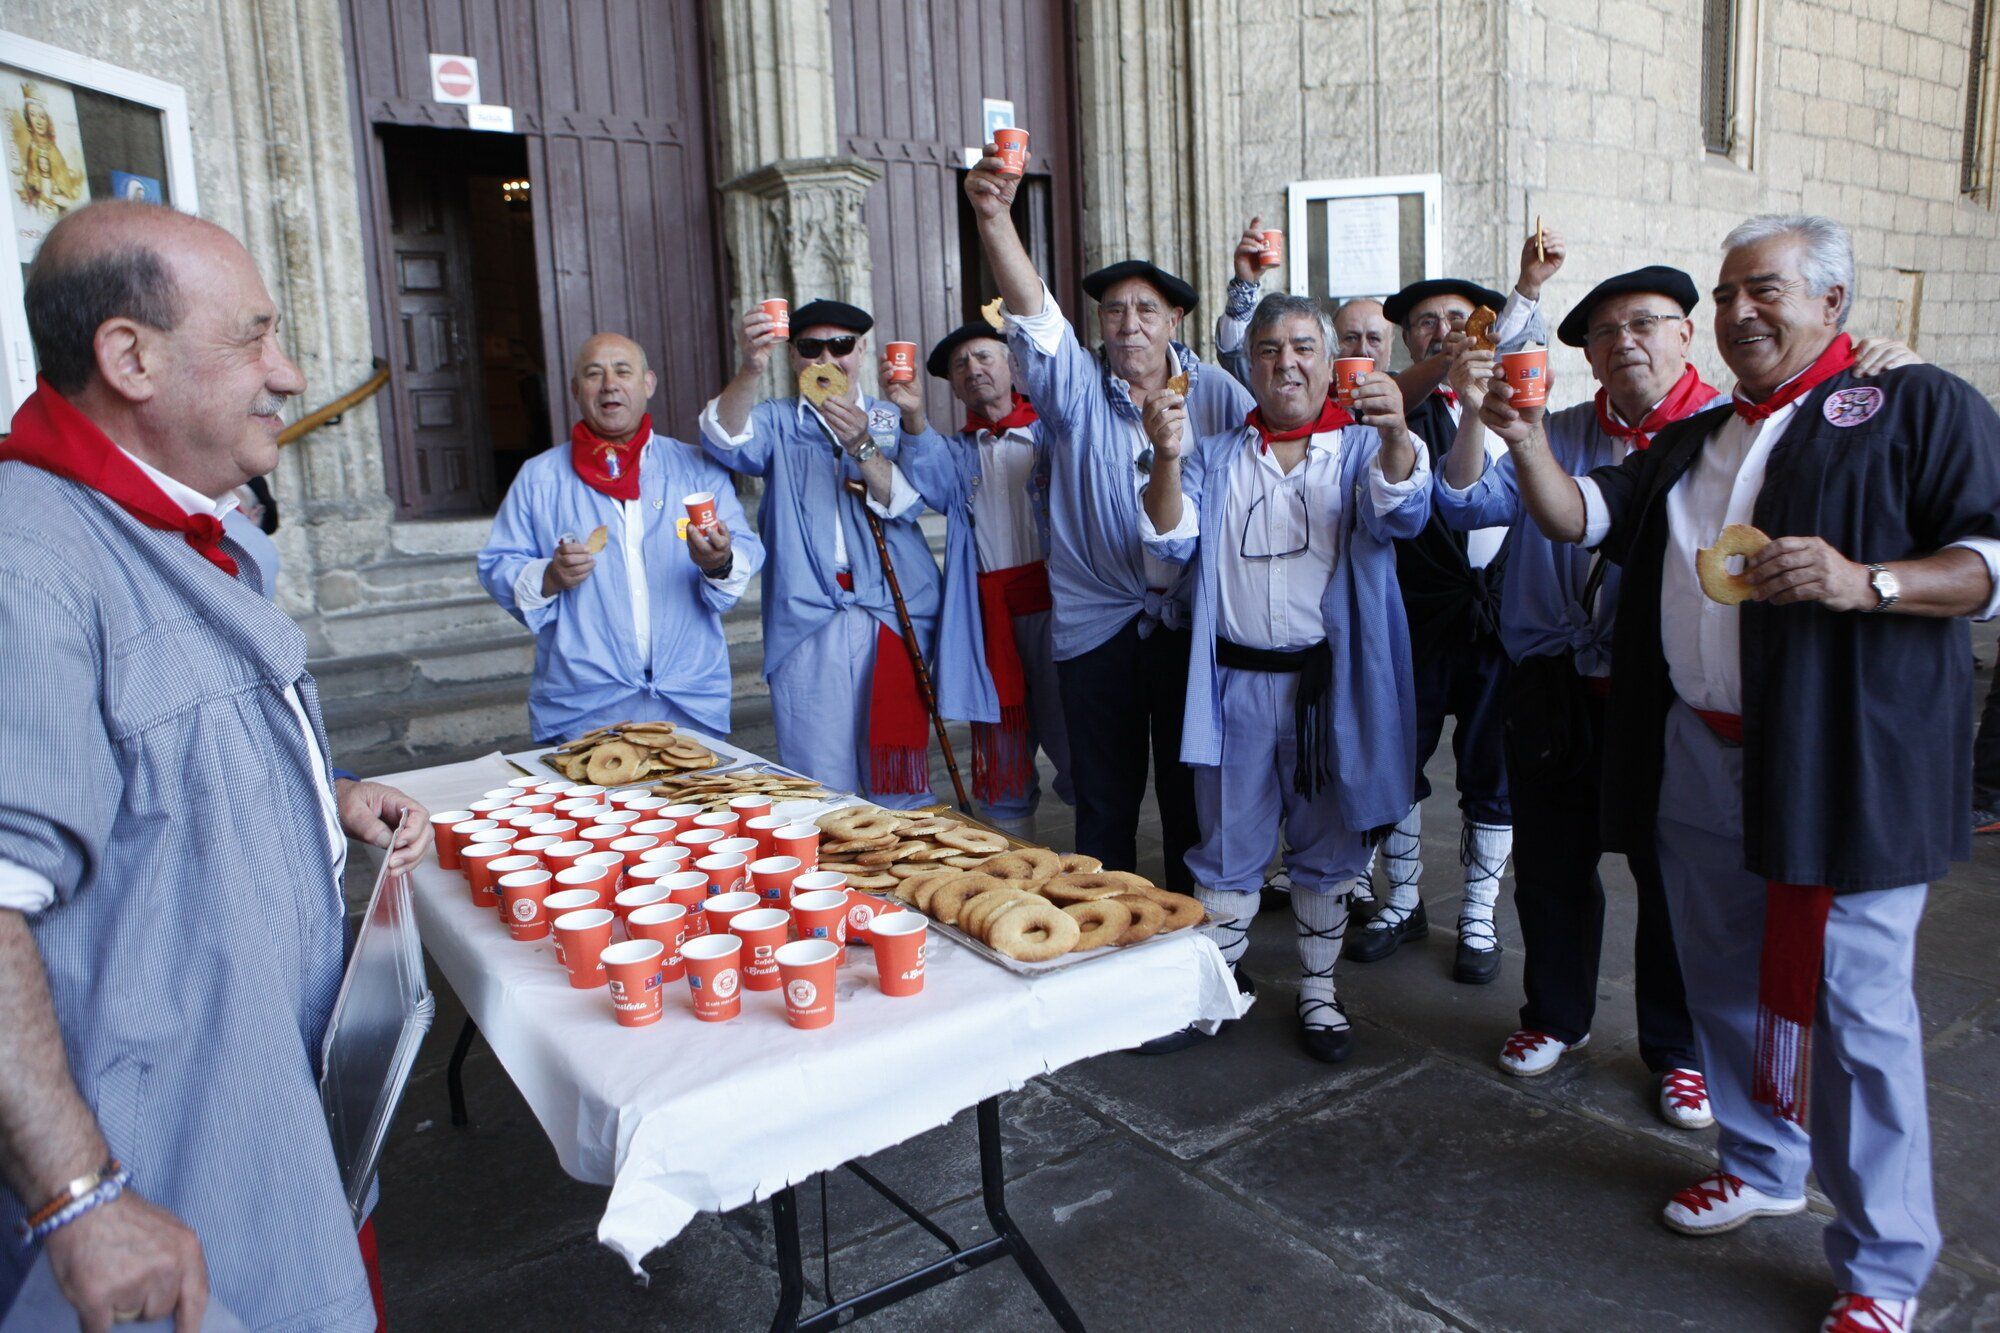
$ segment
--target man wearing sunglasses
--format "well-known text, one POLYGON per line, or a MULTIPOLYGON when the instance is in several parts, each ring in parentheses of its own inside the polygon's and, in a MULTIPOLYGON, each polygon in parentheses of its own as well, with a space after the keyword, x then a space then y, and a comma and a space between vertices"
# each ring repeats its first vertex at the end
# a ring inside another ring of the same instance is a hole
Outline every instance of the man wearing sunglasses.
MULTIPOLYGON (((1353 393, 1355 420, 1330 394, 1335 343, 1331 319, 1310 298, 1272 294, 1257 305, 1245 337, 1256 408, 1232 428, 1190 441, 1187 405, 1170 390, 1151 399, 1144 419, 1157 453, 1143 497, 1142 533, 1157 557, 1193 565, 1193 638, 1181 757, 1192 767, 1202 838, 1188 859, 1218 947, 1233 965, 1242 958, 1267 868, 1283 849, 1302 973, 1297 1015, 1307 1053, 1331 1064, 1348 1058, 1351 1033, 1333 982, 1350 903, 1377 837, 1403 815, 1413 774, 1414 716, 1412 670, 1393 540, 1419 532, 1429 515, 1431 488, 1426 450, 1406 428, 1398 384, 1384 371, 1365 376, 1353 393)), ((1183 1047, 1201 1038, 1190 1029, 1160 1041, 1183 1047)))
MULTIPOLYGON (((789 341, 760 308, 746 314, 738 330, 741 361, 737 374, 701 414, 700 427, 709 456, 731 470, 765 479, 757 524, 767 552, 762 604, 764 671, 770 685, 780 762, 835 789, 859 793, 887 807, 914 808, 931 803, 928 764, 930 724, 884 571, 861 504, 846 483, 864 483, 868 508, 880 519, 898 584, 947 718, 988 718, 996 714, 975 668, 976 612, 946 615, 940 572, 918 523, 923 500, 896 460, 902 438, 926 430, 920 394, 912 384, 889 385, 890 402, 868 398, 858 387, 873 318, 846 302, 815 300, 794 311, 789 341), (758 402, 771 354, 785 343, 793 379, 811 365, 834 365, 848 377, 850 389, 816 407, 802 396, 758 402)), ((955 581, 970 590, 975 576, 969 568, 955 581)))
POLYGON ((1136 868, 1136 834, 1150 748, 1169 887, 1188 892, 1192 884, 1184 859, 1198 837, 1192 783, 1179 755, 1189 653, 1184 570, 1147 552, 1141 543, 1138 497, 1155 459, 1140 420, 1145 403, 1177 376, 1187 376, 1185 403, 1199 435, 1239 424, 1253 403, 1241 383, 1199 360, 1176 339, 1184 317, 1197 300, 1187 283, 1148 262, 1127 259, 1087 275, 1082 286, 1096 301, 1101 355, 1087 351, 1049 293, 1021 241, 1010 213, 1019 177, 1005 175, 991 145, 964 182, 985 254, 1005 303, 1009 341, 1022 384, 1048 431, 1051 464, 1049 573, 1055 618, 1053 637, 1077 798, 1076 847, 1116 871, 1136 868))
MULTIPOLYGON (((1502 752, 1499 696, 1507 662, 1496 633, 1498 605, 1507 556, 1504 525, 1464 532, 1448 529, 1435 513, 1421 534, 1399 544, 1399 567, 1417 673, 1417 774, 1408 811, 1382 846, 1389 898, 1348 944, 1348 957, 1373 962, 1429 932, 1420 894, 1422 804, 1432 789, 1424 770, 1442 735, 1445 718, 1452 717, 1455 778, 1464 825, 1459 845, 1463 879, 1453 976, 1462 983, 1485 984, 1498 975, 1499 955, 1492 917, 1513 836, 1502 752)), ((1561 237, 1552 232, 1525 240, 1516 287, 1508 296, 1458 278, 1432 279, 1411 284, 1384 303, 1385 318, 1400 326, 1413 366, 1401 377, 1409 399, 1408 426, 1430 449, 1434 472, 1465 423, 1476 418, 1445 379, 1465 345, 1464 323, 1481 306, 1499 312, 1490 336, 1502 351, 1548 340, 1538 302, 1542 286, 1560 266, 1566 251, 1561 237)))

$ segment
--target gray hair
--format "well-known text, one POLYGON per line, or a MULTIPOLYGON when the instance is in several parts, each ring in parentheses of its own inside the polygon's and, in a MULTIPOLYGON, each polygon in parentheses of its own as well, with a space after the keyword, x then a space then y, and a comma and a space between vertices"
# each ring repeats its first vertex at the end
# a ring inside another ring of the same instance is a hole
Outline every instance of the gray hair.
POLYGON ((183 314, 183 302, 177 285, 159 253, 147 246, 135 243, 67 258, 72 247, 46 247, 27 275, 24 295, 28 328, 41 373, 58 392, 69 396, 85 389, 96 369, 95 334, 107 320, 123 317, 162 331, 173 331, 183 314))
POLYGON ((1855 291, 1855 265, 1850 235, 1844 226, 1829 217, 1804 214, 1761 214, 1742 222, 1728 234, 1721 247, 1725 255, 1739 248, 1790 234, 1803 240, 1805 250, 1800 269, 1811 296, 1821 296, 1836 285, 1843 289, 1843 302, 1837 316, 1837 327, 1845 324, 1852 307, 1855 291))
POLYGON ((1336 343, 1332 318, 1318 301, 1308 297, 1278 293, 1274 293, 1264 297, 1256 307, 1245 335, 1245 349, 1251 348, 1260 337, 1282 321, 1295 317, 1303 316, 1312 318, 1320 330, 1323 350, 1330 354, 1336 343))

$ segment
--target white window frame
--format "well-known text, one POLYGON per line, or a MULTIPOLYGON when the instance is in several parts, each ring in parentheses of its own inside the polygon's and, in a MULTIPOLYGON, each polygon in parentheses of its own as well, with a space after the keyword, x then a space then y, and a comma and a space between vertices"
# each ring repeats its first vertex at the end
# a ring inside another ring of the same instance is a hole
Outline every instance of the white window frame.
POLYGON ((1763 49, 1761 38, 1763 11, 1762 0, 1735 0, 1733 30, 1729 35, 1732 42, 1730 148, 1727 153, 1717 153, 1703 144, 1703 159, 1712 163, 1731 163, 1746 171, 1756 171, 1759 164, 1757 137, 1759 91, 1762 83, 1763 49))
MULTIPOLYGON (((1424 278, 1443 277, 1444 232, 1441 173, 1423 174, 1293 182, 1287 187, 1288 209, 1288 234, 1295 249, 1302 241, 1309 245, 1309 206, 1315 202, 1332 199, 1420 194, 1423 198, 1424 252, 1424 278)), ((1291 295, 1317 296, 1308 290, 1311 265, 1307 262, 1288 266, 1291 295)), ((1301 252, 1303 258, 1310 255, 1309 250, 1301 252)))
MULTIPOLYGON (((177 210, 192 214, 199 210, 186 95, 180 86, 10 32, 0 31, 0 63, 50 80, 111 95, 153 109, 161 114, 164 135, 167 197, 177 210)), ((34 358, 27 330, 19 251, 10 211, 6 226, 0 226, 0 430, 35 388, 34 358)))

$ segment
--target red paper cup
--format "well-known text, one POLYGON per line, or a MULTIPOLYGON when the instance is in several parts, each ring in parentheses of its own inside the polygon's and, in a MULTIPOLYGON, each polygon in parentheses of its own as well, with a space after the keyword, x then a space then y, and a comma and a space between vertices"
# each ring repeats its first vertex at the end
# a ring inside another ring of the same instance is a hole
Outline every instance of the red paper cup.
POLYGON ((894 899, 877 897, 857 889, 846 890, 849 901, 848 943, 873 946, 872 927, 874 922, 886 916, 908 910, 901 902, 894 899))
POLYGON ((1000 161, 999 175, 1019 176, 1023 174, 1028 156, 1029 133, 1025 130, 1016 128, 1002 128, 994 131, 994 140, 1000 161))
POLYGON ((890 383, 908 383, 914 381, 916 371, 917 345, 909 342, 893 341, 885 344, 885 350, 890 366, 888 379, 890 383))
POLYGON ((545 869, 537 856, 523 853, 517 848, 510 848, 510 855, 493 858, 487 862, 486 869, 497 887, 499 881, 507 875, 519 871, 528 870, 545 869))
POLYGON ((564 817, 594 822, 594 817, 599 811, 600 804, 596 798, 571 796, 557 801, 552 810, 564 817))
POLYGON ((523 854, 535 857, 538 863, 546 866, 543 855, 552 848, 561 845, 564 840, 559 836, 538 834, 515 841, 514 849, 517 854, 523 854))
POLYGON ((740 962, 743 950, 742 941, 729 933, 716 933, 688 940, 681 947, 696 1018, 702 1021, 719 1022, 734 1018, 740 1013, 742 981, 740 962))
POLYGON ((644 788, 634 788, 631 794, 621 794, 625 798, 618 802, 627 810, 639 811, 650 818, 653 812, 663 809, 671 803, 668 798, 646 794, 644 788))
POLYGON ((586 853, 576 858, 574 869, 596 868, 608 870, 610 877, 609 886, 604 890, 607 899, 623 887, 624 859, 621 853, 608 849, 586 853))
POLYGON ((515 854, 511 845, 502 843, 481 843, 467 847, 462 855, 462 865, 468 884, 472 903, 477 907, 492 908, 499 904, 497 877, 489 868, 493 860, 508 858, 515 854))
POLYGON ((560 821, 552 812, 541 810, 531 810, 523 814, 517 815, 504 821, 504 825, 524 834, 535 831, 542 824, 560 821))
POLYGON ((552 809, 559 799, 564 799, 559 794, 543 792, 538 790, 533 793, 516 797, 515 804, 527 809, 536 810, 545 810, 552 809))
POLYGON ((614 915, 609 909, 591 908, 555 916, 552 923, 559 952, 573 988, 586 989, 604 985, 607 977, 601 955, 610 942, 614 915))
POLYGON ((611 905, 620 922, 628 924, 631 913, 641 907, 657 904, 665 904, 668 900, 668 891, 653 881, 629 887, 619 892, 614 898, 611 905))
POLYGON ((771 319, 773 326, 772 331, 788 338, 790 330, 788 301, 783 298, 767 298, 760 302, 760 308, 766 316, 771 319))
POLYGON ((756 840, 750 837, 740 836, 720 839, 709 845, 708 855, 742 855, 747 862, 759 859, 756 840))
POLYGON ((655 812, 655 817, 673 820, 677 826, 677 832, 692 828, 694 818, 705 812, 705 807, 696 803, 681 803, 663 807, 655 812))
POLYGON ((785 909, 789 905, 793 882, 805 869, 799 858, 787 855, 779 855, 761 859, 750 864, 750 874, 755 890, 767 906, 785 909))
POLYGON ((1373 372, 1375 364, 1371 358, 1361 357, 1345 357, 1334 360, 1334 379, 1338 403, 1343 409, 1351 411, 1353 407, 1354 393, 1362 377, 1373 372))
POLYGON ((564 841, 575 841, 579 824, 575 820, 563 818, 553 818, 535 826, 536 835, 555 836, 564 841))
POLYGON ((615 809, 596 816, 596 824, 627 829, 646 818, 646 812, 624 809, 615 809))
POLYGON ((609 791, 605 786, 594 784, 583 784, 572 787, 566 795, 570 798, 601 798, 609 791))
MULTIPOLYGON (((748 911, 759 909, 759 900, 755 894, 746 891, 709 897, 704 900, 705 924, 710 933, 725 933, 736 916, 748 911)), ((676 895, 670 895, 674 900, 678 900, 676 895)))
POLYGON ((663 844, 669 843, 678 829, 674 821, 656 818, 648 818, 627 826, 630 834, 653 836, 663 844))
POLYGON ((775 854, 772 848, 773 836, 776 830, 792 822, 785 817, 773 813, 743 819, 744 833, 756 842, 758 859, 775 854))
POLYGON ((595 850, 592 844, 581 840, 563 841, 548 848, 540 854, 544 863, 552 872, 569 869, 575 865, 578 858, 595 850))
POLYGON ((770 796, 752 793, 732 797, 728 804, 730 810, 738 815, 740 820, 747 820, 751 818, 770 814, 772 805, 770 796))
POLYGON ((638 865, 630 868, 624 876, 624 890, 650 887, 679 872, 679 866, 670 862, 651 862, 643 861, 638 865))
POLYGON ((716 522, 716 509, 715 498, 712 492, 702 491, 683 496, 683 504, 691 527, 704 528, 716 522))
POLYGON ((838 949, 827 940, 813 939, 785 944, 776 949, 774 954, 783 991, 788 1024, 797 1029, 816 1029, 828 1026, 834 1017, 838 949))
POLYGON ((703 857, 693 863, 693 868, 707 875, 708 893, 710 897, 735 893, 744 889, 748 881, 747 860, 741 854, 731 853, 703 857))
POLYGON ((539 790, 543 779, 530 775, 525 775, 510 780, 506 785, 508 789, 524 793, 531 794, 539 790))
POLYGON ((1262 248, 1258 261, 1260 269, 1268 269, 1276 267, 1283 263, 1284 255, 1284 232, 1280 229, 1266 229, 1261 232, 1262 248))
POLYGON ((676 903, 660 902, 636 908, 625 921, 629 938, 655 940, 667 947, 663 960, 665 980, 681 980, 685 970, 681 950, 688 939, 697 937, 691 934, 691 918, 686 908, 676 903))
POLYGON ((799 860, 804 870, 810 871, 818 869, 820 832, 816 825, 808 823, 792 823, 773 831, 771 855, 793 857, 799 860))
POLYGON ((835 945, 841 961, 845 960, 846 929, 848 918, 848 894, 844 888, 826 888, 793 893, 791 898, 789 912, 796 936, 801 940, 816 939, 829 941, 835 945))
POLYGON ((665 946, 657 940, 639 939, 608 945, 602 950, 601 960, 616 1021, 621 1026, 637 1028, 650 1025, 658 1021, 663 1011, 664 966, 665 946))
POLYGON ((641 865, 663 865, 681 869, 687 869, 693 855, 692 849, 677 843, 666 843, 641 854, 641 865))
POLYGON ((624 859, 624 865, 628 868, 639 864, 643 853, 661 845, 660 839, 651 835, 630 835, 618 839, 611 843, 608 850, 619 852, 624 859))
POLYGON ((626 836, 624 826, 599 823, 586 827, 579 832, 578 838, 591 844, 594 850, 609 850, 611 843, 626 836))
POLYGON ((483 797, 479 801, 471 803, 468 807, 477 817, 486 818, 490 817, 493 811, 500 810, 512 805, 511 791, 506 797, 483 797))
POLYGON ((1543 347, 1506 353, 1500 357, 1501 370, 1510 389, 1509 406, 1516 408, 1539 406, 1545 404, 1547 389, 1547 349, 1543 347))
POLYGON ((507 805, 491 812, 488 816, 498 822, 505 823, 527 812, 524 807, 510 801, 507 805))
POLYGON ((657 801, 661 806, 667 803, 664 798, 655 797, 650 794, 649 789, 643 786, 633 786, 612 791, 606 795, 610 803, 621 810, 631 810, 654 807, 641 807, 638 803, 642 801, 657 801))
MULTIPOLYGON (((670 901, 686 907, 691 914, 703 913, 707 898, 707 875, 701 871, 682 870, 660 877, 656 882, 667 888, 670 901)), ((704 912, 701 924, 706 925, 707 919, 704 912)))
POLYGON ((747 990, 765 991, 778 989, 781 983, 775 956, 775 951, 787 942, 791 920, 786 912, 773 908, 756 908, 733 915, 726 930, 743 941, 743 984, 747 990))
POLYGON ((490 813, 476 814, 461 820, 450 827, 451 836, 456 839, 461 852, 470 845, 475 835, 484 832, 490 832, 500 827, 499 822, 491 818, 490 813))
POLYGON ((495 827, 480 830, 471 834, 466 841, 466 851, 481 844, 493 844, 505 846, 511 846, 513 842, 523 835, 521 831, 500 823, 495 827))
POLYGON ((539 793, 556 795, 560 798, 566 798, 578 784, 572 781, 564 779, 540 780, 537 789, 539 793))
POLYGON ((733 812, 725 810, 704 813, 696 816, 691 823, 694 828, 712 828, 720 831, 722 837, 734 837, 740 834, 740 817, 733 812))
POLYGON ((883 994, 893 996, 910 996, 922 991, 924 981, 927 929, 927 918, 919 912, 898 912, 876 916, 869 929, 878 969, 879 983, 883 994))
POLYGON ((475 815, 470 810, 456 810, 430 815, 429 820, 433 833, 433 841, 437 862, 441 868, 452 870, 461 869, 460 855, 463 844, 452 827, 457 824, 475 821, 475 815))
POLYGON ((511 937, 516 941, 529 942, 545 938, 550 934, 549 919, 544 905, 553 884, 552 878, 546 869, 513 872, 506 877, 507 882, 500 887, 501 910, 511 937))
POLYGON ((674 835, 674 843, 688 847, 695 857, 708 855, 712 844, 722 840, 726 835, 719 829, 690 827, 674 835))
POLYGON ((549 909, 552 916, 569 911, 609 906, 613 895, 607 888, 601 878, 591 878, 589 868, 579 867, 554 874, 550 898, 559 900, 549 909))
POLYGON ((505 785, 485 791, 482 795, 482 800, 499 800, 507 804, 512 804, 515 798, 521 794, 521 790, 510 785, 505 785))

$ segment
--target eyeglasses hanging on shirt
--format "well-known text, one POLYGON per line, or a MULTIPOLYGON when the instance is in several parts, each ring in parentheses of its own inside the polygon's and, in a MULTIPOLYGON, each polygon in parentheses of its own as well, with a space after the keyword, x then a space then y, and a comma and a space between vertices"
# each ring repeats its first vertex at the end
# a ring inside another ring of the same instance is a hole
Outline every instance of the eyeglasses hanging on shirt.
POLYGON ((1257 498, 1250 507, 1240 539, 1239 552, 1242 559, 1263 561, 1289 559, 1305 554, 1310 550, 1310 527, 1305 489, 1297 485, 1283 485, 1257 498))

